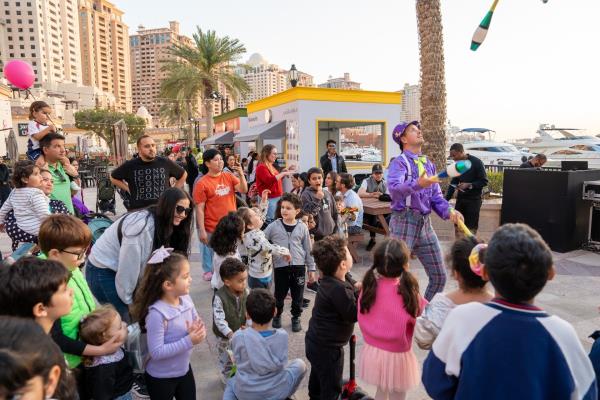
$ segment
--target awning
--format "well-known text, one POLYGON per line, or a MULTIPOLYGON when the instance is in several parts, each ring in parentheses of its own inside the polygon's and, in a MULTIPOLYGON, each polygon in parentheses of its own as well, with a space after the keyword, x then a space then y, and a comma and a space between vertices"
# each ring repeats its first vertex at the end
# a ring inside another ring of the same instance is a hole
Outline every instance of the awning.
POLYGON ((204 145, 216 145, 233 144, 234 131, 229 131, 227 132, 216 134, 214 134, 207 138, 203 140, 201 144, 204 145))
POLYGON ((286 121, 281 121, 273 122, 262 125, 249 128, 234 137, 234 141, 239 142, 247 142, 254 141, 260 139, 279 139, 285 137, 286 133, 286 121))

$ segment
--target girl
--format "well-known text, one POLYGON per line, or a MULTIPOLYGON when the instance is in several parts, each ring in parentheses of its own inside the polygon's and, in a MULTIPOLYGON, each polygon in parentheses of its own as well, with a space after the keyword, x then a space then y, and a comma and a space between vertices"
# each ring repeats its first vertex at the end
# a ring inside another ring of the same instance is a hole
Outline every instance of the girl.
POLYGON ((228 155, 224 161, 225 161, 225 166, 223 169, 224 172, 228 172, 233 174, 237 174, 234 167, 236 166, 237 162, 236 156, 233 154, 229 154, 231 155, 228 155))
POLYGON ((28 149, 26 154, 30 160, 35 162, 40 167, 45 166, 45 159, 39 143, 49 132, 56 132, 56 128, 50 121, 49 115, 50 115, 52 111, 49 105, 43 101, 35 101, 30 105, 29 114, 30 121, 28 125, 28 149))
POLYGON ((245 226, 245 232, 243 242, 248 258, 248 285, 251 289, 258 288, 270 288, 272 280, 273 266, 273 254, 280 255, 290 262, 291 258, 289 249, 276 245, 270 243, 261 229, 264 222, 259 213, 252 209, 245 207, 240 207, 237 212, 244 222, 245 226))
POLYGON ((329 191, 334 197, 338 191, 336 187, 336 183, 338 174, 336 172, 332 171, 327 174, 327 175, 325 179, 325 185, 324 190, 329 191))
MULTIPOLYGON (((49 199, 40 188, 42 184, 42 178, 40 174, 40 168, 31 161, 20 161, 16 163, 13 174, 13 184, 15 188, 11 193, 0 209, 0 230, 4 230, 5 220, 8 213, 13 209, 17 227, 14 237, 17 239, 16 246, 20 242, 37 243, 37 238, 40 226, 44 218, 50 214, 49 199)), ((13 241, 13 251, 16 250, 15 241, 13 241)))
POLYGON ((195 383, 190 361, 193 346, 202 342, 206 336, 204 324, 200 318, 189 295, 191 280, 189 262, 183 254, 171 253, 171 249, 161 247, 153 253, 146 268, 139 288, 136 292, 133 312, 134 318, 138 321, 143 332, 147 332, 147 341, 150 358, 146 364, 145 378, 150 398, 154 400, 188 399, 195 400, 196 396, 195 383))
POLYGON ((448 259, 452 275, 458 284, 458 288, 448 293, 437 293, 433 298, 417 321, 415 329, 415 339, 420 348, 429 350, 438 335, 449 312, 458 305, 474 302, 486 303, 492 299, 493 295, 486 288, 486 282, 482 278, 481 273, 486 245, 478 242, 475 237, 458 239, 452 246, 448 259))
MULTIPOLYGON (((120 347, 116 352, 108 355, 92 357, 84 361, 85 369, 84 377, 85 381, 84 385, 86 392, 90 399, 107 400, 111 399, 126 400, 133 399, 129 392, 133 383, 133 371, 123 351, 120 347)), ((116 310, 109 304, 98 308, 83 318, 80 323, 79 332, 80 338, 85 342, 99 347, 113 338, 117 338, 121 342, 125 341, 127 333, 127 327, 116 310)))
POLYGON ((420 384, 420 373, 417 359, 411 348, 413 331, 416 319, 427 303, 419 294, 418 282, 408 270, 409 251, 405 243, 395 239, 385 239, 374 251, 373 265, 365 274, 359 299, 358 310, 358 321, 365 342, 359 358, 358 376, 366 382, 377 386, 376 400, 402 400, 406 398, 406 392, 420 384))
POLYGON ((305 184, 301 177, 299 173, 295 173, 292 177, 292 184, 293 188, 291 192, 292 193, 301 196, 305 186, 305 184))
POLYGON ((215 290, 219 289, 224 285, 220 276, 220 266, 225 259, 231 257, 241 260, 240 254, 238 251, 238 244, 243 241, 244 229, 244 222, 235 212, 231 212, 221 219, 217 225, 213 234, 210 239, 209 244, 214 251, 213 260, 213 272, 211 280, 211 287, 215 290))

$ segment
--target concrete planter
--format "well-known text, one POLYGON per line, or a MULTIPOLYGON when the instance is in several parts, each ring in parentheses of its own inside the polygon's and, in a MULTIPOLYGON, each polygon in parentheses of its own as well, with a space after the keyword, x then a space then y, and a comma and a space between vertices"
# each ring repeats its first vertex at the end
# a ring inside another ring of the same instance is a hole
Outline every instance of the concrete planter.
MULTIPOLYGON (((500 218, 502 199, 485 199, 481 207, 479 223, 479 227, 476 237, 487 242, 491 237, 495 231, 500 225, 500 218)), ((433 227, 440 241, 455 241, 455 236, 454 226, 451 222, 442 220, 434 213, 432 213, 432 221, 433 227)), ((450 202, 454 204, 454 200, 450 202)))

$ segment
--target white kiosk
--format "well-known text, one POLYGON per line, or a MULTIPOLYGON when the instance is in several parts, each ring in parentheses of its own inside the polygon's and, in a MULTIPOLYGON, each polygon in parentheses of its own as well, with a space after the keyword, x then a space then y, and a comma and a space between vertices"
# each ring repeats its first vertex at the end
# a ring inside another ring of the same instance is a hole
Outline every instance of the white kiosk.
POLYGON ((387 165, 391 157, 399 156, 399 147, 392 141, 391 132, 400 121, 402 93, 392 92, 361 91, 305 87, 296 87, 247 105, 248 127, 234 136, 234 141, 240 142, 240 153, 246 155, 251 143, 257 150, 270 143, 276 145, 286 165, 295 164, 301 172, 315 166, 320 166, 319 159, 326 151, 326 140, 333 139, 338 143, 338 153, 344 156, 350 173, 370 173, 372 165, 376 163, 387 165))

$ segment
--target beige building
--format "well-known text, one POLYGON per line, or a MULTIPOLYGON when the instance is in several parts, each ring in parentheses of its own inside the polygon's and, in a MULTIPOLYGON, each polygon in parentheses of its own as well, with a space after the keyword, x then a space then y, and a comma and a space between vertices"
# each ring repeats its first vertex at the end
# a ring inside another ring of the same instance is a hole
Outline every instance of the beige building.
POLYGON ((319 83, 318 87, 323 88, 329 88, 349 90, 361 90, 360 83, 352 81, 349 73, 344 73, 344 76, 339 78, 334 78, 330 76, 326 83, 320 84, 319 83))
POLYGON ((35 84, 56 83, 72 83, 81 85, 82 79, 81 56, 80 51, 79 20, 77 0, 34 0, 28 1, 2 0, 0 10, 0 67, 0 71, 3 64, 13 59, 21 59, 30 63, 33 67, 36 77, 35 84))
POLYGON ((123 12, 107 0, 79 0, 79 9, 82 64, 84 85, 94 86, 106 93, 114 94, 116 101, 116 109, 131 112, 132 104, 130 58, 128 34, 128 27, 122 20, 123 12))
POLYGON ((406 82, 402 91, 402 104, 401 121, 409 121, 420 120, 420 85, 410 85, 406 82))

